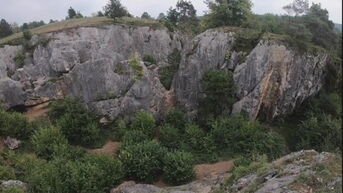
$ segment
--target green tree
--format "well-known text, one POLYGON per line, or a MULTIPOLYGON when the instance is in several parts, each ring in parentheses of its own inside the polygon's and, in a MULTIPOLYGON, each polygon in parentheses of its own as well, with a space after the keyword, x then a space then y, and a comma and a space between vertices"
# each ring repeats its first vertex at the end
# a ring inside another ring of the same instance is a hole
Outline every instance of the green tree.
POLYGON ((294 14, 297 16, 302 14, 306 14, 308 12, 309 8, 309 1, 307 0, 294 0, 293 2, 283 7, 283 8, 287 13, 291 15, 294 14))
POLYGON ((145 12, 144 12, 141 17, 143 19, 152 19, 152 18, 149 13, 145 12))
POLYGON ((68 9, 68 15, 67 19, 71 19, 75 18, 77 14, 75 10, 71 7, 68 9))
POLYGON ((66 98, 68 99, 59 100, 55 101, 50 104, 51 110, 49 113, 49 115, 52 120, 52 122, 56 124, 61 129, 63 133, 69 141, 70 143, 80 145, 96 145, 100 140, 100 127, 96 115, 84 107, 79 101, 72 99, 66 98))
POLYGON ((10 35, 14 32, 12 32, 10 24, 8 23, 7 22, 5 19, 1 19, 0 24, 0 38, 2 38, 10 35))
POLYGON ((158 142, 154 141, 143 141, 143 142, 136 144, 125 146, 121 148, 118 156, 124 165, 124 167, 126 170, 126 174, 128 178, 141 181, 147 182, 151 182, 157 179, 157 177, 161 174, 163 167, 163 158, 167 150, 161 146, 158 142))
POLYGON ((32 135, 31 142, 33 146, 34 151, 40 156, 46 159, 51 159, 56 151, 59 147, 57 146, 62 146, 68 144, 67 140, 60 130, 58 128, 52 127, 44 127, 39 129, 32 135))
POLYGON ((132 130, 137 130, 141 131, 145 134, 150 137, 153 137, 155 134, 155 127, 156 125, 154 117, 150 114, 142 111, 143 112, 138 112, 133 118, 130 126, 132 130))
POLYGON ((163 171, 167 182, 174 185, 179 185, 191 181, 195 175, 195 173, 193 169, 194 163, 194 159, 191 153, 181 152, 169 152, 171 153, 167 153, 164 159, 164 164, 163 171))
POLYGON ((214 27, 227 26, 239 26, 243 24, 248 18, 252 13, 251 10, 252 4, 250 0, 206 0, 207 4, 210 10, 208 14, 206 15, 205 16, 204 20, 206 27, 210 28, 214 27))
POLYGON ((104 8, 104 15, 111 18, 115 20, 118 18, 126 16, 129 16, 129 14, 126 8, 121 4, 120 0, 109 0, 109 1, 105 7, 104 8))
POLYGON ((218 116, 222 114, 226 114, 230 113, 233 104, 235 100, 234 96, 235 90, 234 82, 232 73, 227 71, 219 70, 209 70, 204 76, 202 81, 202 85, 205 96, 199 103, 200 109, 200 117, 204 116, 208 117, 210 113, 214 116, 218 116))

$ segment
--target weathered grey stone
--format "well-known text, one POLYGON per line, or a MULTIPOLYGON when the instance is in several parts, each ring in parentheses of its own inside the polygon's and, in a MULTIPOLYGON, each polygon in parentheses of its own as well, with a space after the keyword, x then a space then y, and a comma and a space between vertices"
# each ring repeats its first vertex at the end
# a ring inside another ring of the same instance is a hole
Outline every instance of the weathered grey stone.
MULTIPOLYGON (((197 114, 198 102, 204 95, 201 86, 201 81, 205 73, 211 69, 222 69, 234 71, 234 81, 236 85, 238 102, 233 105, 233 113, 247 112, 251 119, 260 118, 272 119, 277 116, 290 113, 308 97, 318 92, 322 85, 326 63, 326 56, 323 52, 317 55, 306 53, 299 53, 294 49, 286 47, 282 43, 272 40, 261 40, 257 46, 248 55, 245 62, 241 64, 239 59, 243 53, 232 50, 235 42, 235 33, 224 29, 211 29, 193 38, 174 32, 170 32, 165 28, 156 29, 149 27, 139 27, 123 25, 110 25, 99 27, 82 27, 54 33, 47 34, 46 38, 51 39, 47 45, 37 45, 31 58, 27 59, 23 68, 17 69, 13 59, 21 46, 6 46, 0 49, 0 99, 7 109, 17 105, 25 105, 30 106, 68 96, 79 98, 91 108, 110 119, 138 110, 147 110, 157 115, 167 107, 177 104, 185 107, 191 119, 197 114), (158 72, 161 67, 168 66, 168 57, 175 49, 179 50, 182 54, 182 59, 173 81, 171 90, 167 92, 160 83, 158 72), (147 67, 141 62, 143 76, 138 79, 128 60, 135 52, 142 56, 148 54, 154 56, 158 64, 147 67), (172 101, 169 96, 175 96, 172 101)), ((37 38, 33 38, 32 43, 38 42, 37 38)))
POLYGON ((1 184, 2 187, 6 188, 14 186, 25 190, 27 189, 27 184, 21 181, 17 180, 9 180, 7 181, 3 181, 1 184))
POLYGON ((249 55, 244 63, 237 66, 234 72, 234 80, 237 87, 237 94, 239 101, 233 106, 233 113, 238 113, 244 111, 249 113, 251 120, 258 117, 266 119, 271 119, 279 115, 291 113, 295 107, 303 102, 307 98, 318 92, 322 86, 327 55, 323 53, 316 55, 306 53, 302 54, 297 53, 294 49, 291 49, 274 41, 266 40, 262 40, 257 46, 249 55))
POLYGON ((4 143, 9 149, 13 150, 19 148, 19 146, 21 143, 21 141, 15 138, 13 138, 9 136, 7 136, 5 140, 4 138, 4 143))

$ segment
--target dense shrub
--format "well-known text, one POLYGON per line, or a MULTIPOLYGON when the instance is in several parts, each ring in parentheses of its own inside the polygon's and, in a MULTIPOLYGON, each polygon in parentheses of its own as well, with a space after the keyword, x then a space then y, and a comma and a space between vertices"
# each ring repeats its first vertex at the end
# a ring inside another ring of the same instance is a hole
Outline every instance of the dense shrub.
POLYGON ((219 146, 219 150, 229 150, 229 154, 251 154, 255 153, 268 155, 271 158, 275 158, 285 153, 286 149, 285 140, 281 136, 276 133, 269 130, 256 121, 249 121, 245 120, 242 116, 237 115, 229 118, 220 118, 214 121, 210 124, 212 129, 212 134, 214 138, 216 144, 219 146))
POLYGON ((236 99, 234 98, 235 88, 232 73, 227 71, 219 70, 209 70, 204 76, 202 81, 202 85, 205 95, 205 97, 199 102, 200 119, 203 119, 203 117, 209 117, 210 115, 217 116, 224 114, 228 114, 231 112, 231 108, 236 99))
POLYGON ((51 159, 54 154, 58 151, 61 153, 60 151, 62 147, 58 146, 63 146, 68 144, 67 140, 60 130, 60 129, 53 127, 43 127, 41 128, 40 128, 36 131, 35 132, 31 138, 31 142, 34 150, 40 157, 48 159, 51 159))
POLYGON ((180 139, 182 139, 182 135, 179 129, 176 128, 169 124, 166 124, 162 126, 160 130, 160 141, 163 146, 173 149, 176 149, 180 147, 180 139))
POLYGON ((151 55, 147 54, 143 56, 143 61, 149 64, 149 65, 153 64, 157 64, 157 63, 156 59, 151 55))
POLYGON ((0 165, 0 180, 11 180, 16 179, 16 176, 14 171, 13 168, 3 165, 0 165))
POLYGON ((193 168, 194 164, 194 160, 192 154, 183 152, 173 152, 171 153, 167 153, 164 159, 164 166, 163 171, 165 176, 165 180, 169 183, 175 185, 179 185, 191 181, 195 175, 193 168))
POLYGON ((216 147, 213 139, 211 135, 210 135, 205 132, 195 124, 190 124, 186 126, 186 127, 184 136, 182 146, 181 148, 186 151, 189 152, 193 153, 194 156, 196 156, 196 161, 199 162, 205 162, 212 161, 216 160, 216 156, 215 153, 216 147))
POLYGON ((167 113, 166 118, 165 116, 165 121, 166 123, 171 125, 176 128, 182 130, 184 130, 187 122, 185 118, 185 115, 181 110, 177 109, 170 109, 167 113))
POLYGON ((98 157, 94 155, 95 156, 86 157, 77 161, 69 161, 62 158, 55 159, 49 162, 42 163, 39 165, 34 165, 33 169, 27 175, 27 179, 31 192, 40 193, 44 193, 48 192, 55 193, 73 193, 77 192, 92 193, 102 193, 109 190, 113 186, 118 184, 122 180, 123 174, 123 169, 121 163, 115 159, 103 156, 98 157))
POLYGON ((143 112, 138 112, 133 118, 130 125, 132 130, 137 130, 142 131, 142 132, 150 137, 153 137, 155 134, 155 126, 156 126, 154 117, 149 113, 145 112, 141 111, 143 112))
POLYGON ((100 140, 100 127, 97 120, 96 115, 89 111, 84 107, 83 107, 81 103, 76 100, 70 99, 64 99, 53 102, 50 104, 51 110, 49 113, 49 115, 53 122, 61 129, 63 133, 72 144, 89 145, 97 145, 100 140))
POLYGON ((125 146, 121 149, 118 157, 122 162, 126 171, 127 177, 135 180, 147 182, 151 182, 157 179, 157 177, 161 174, 163 166, 163 158, 166 152, 166 151, 158 142, 152 141, 146 141, 133 145, 125 146))
POLYGON ((22 114, 15 112, 7 112, 3 109, 0 108, 0 136, 9 136, 18 138, 22 139, 26 139, 31 135, 33 131, 33 127, 32 126, 28 121, 22 114))
POLYGON ((147 140, 151 140, 151 138, 142 131, 138 130, 129 130, 131 131, 126 131, 123 137, 122 138, 122 145, 124 146, 129 145, 133 145, 139 143, 140 143, 147 140))
POLYGON ((112 187, 119 184, 125 175, 124 172, 123 164, 117 159, 104 155, 96 155, 88 154, 85 157, 82 161, 90 163, 96 166, 99 170, 103 172, 103 178, 99 180, 98 184, 99 183, 104 187, 112 187))
POLYGON ((25 193, 25 190, 16 186, 10 186, 8 187, 0 187, 0 192, 3 193, 25 193))
POLYGON ((341 119, 335 119, 328 115, 323 114, 323 115, 317 117, 313 116, 310 117, 298 125, 297 131, 295 136, 299 142, 297 145, 297 149, 314 149, 318 151, 333 151, 337 148, 342 149, 342 130, 341 123, 342 125, 341 119))
POLYGON ((136 53, 129 58, 129 63, 130 67, 134 70, 135 76, 135 80, 138 80, 143 77, 144 74, 142 65, 141 64, 141 60, 140 56, 136 53))
POLYGON ((179 50, 175 49, 174 49, 172 53, 168 56, 168 60, 169 66, 168 66, 161 68, 160 68, 159 72, 160 80, 163 86, 168 90, 171 88, 172 81, 175 73, 179 67, 179 65, 181 61, 181 54, 179 50))
POLYGON ((18 51, 13 59, 15 63, 17 68, 22 68, 24 66, 25 62, 24 63, 25 57, 25 52, 24 52, 20 50, 21 51, 18 51))

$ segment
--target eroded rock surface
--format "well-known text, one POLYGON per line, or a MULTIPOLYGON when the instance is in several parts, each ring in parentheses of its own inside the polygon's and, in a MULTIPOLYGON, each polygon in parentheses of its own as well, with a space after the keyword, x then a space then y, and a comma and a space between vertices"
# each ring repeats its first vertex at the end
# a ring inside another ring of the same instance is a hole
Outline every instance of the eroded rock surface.
POLYGON ((291 193, 314 192, 342 192, 342 165, 340 156, 330 153, 325 152, 319 153, 313 150, 308 150, 306 151, 294 152, 279 159, 273 162, 262 172, 253 171, 256 173, 249 174, 235 181, 234 184, 222 186, 221 191, 231 193, 255 192, 258 193, 291 193))
MULTIPOLYGON (((233 113, 247 112, 252 120, 258 117, 269 119, 291 112, 308 97, 318 92, 322 85, 327 57, 325 53, 312 54, 299 52, 286 46, 282 42, 271 40, 261 40, 258 44, 247 56, 244 63, 240 59, 242 55, 241 51, 233 50, 235 42, 235 32, 222 29, 211 29, 193 38, 188 37, 176 32, 170 32, 164 28, 139 27, 124 25, 111 25, 99 27, 83 27, 45 35, 47 44, 37 45, 31 54, 26 54, 25 65, 20 69, 14 62, 15 55, 21 50, 21 46, 6 46, 0 49, 0 100, 6 108, 18 106, 33 106, 49 101, 69 96, 79 98, 91 108, 110 119, 139 110, 147 110, 156 115, 168 108, 178 104, 186 109, 190 118, 197 116, 198 102, 204 96, 201 86, 201 81, 205 73, 211 69, 220 69, 229 70, 234 73, 234 81, 236 85, 238 102, 233 106, 233 113), (172 88, 168 92, 160 82, 158 72, 160 68, 169 65, 168 58, 176 49, 183 55, 178 69, 173 78, 172 88), (157 64, 146 66, 144 62, 140 61, 141 72, 136 71, 127 60, 136 52, 142 57, 147 54, 151 55, 157 60, 157 64), (143 74, 137 79, 137 73, 143 74)), ((38 42, 39 37, 33 36, 31 43, 38 42)))

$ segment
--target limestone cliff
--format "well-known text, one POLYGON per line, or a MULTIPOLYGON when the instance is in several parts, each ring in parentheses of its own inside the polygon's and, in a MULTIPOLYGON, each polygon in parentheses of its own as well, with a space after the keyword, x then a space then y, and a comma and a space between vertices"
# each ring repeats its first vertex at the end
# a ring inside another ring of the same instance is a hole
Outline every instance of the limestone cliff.
POLYGON ((211 29, 193 38, 162 28, 140 27, 124 25, 109 25, 100 27, 84 27, 46 34, 47 44, 41 44, 37 43, 41 37, 35 36, 31 39, 31 43, 36 45, 31 53, 27 53, 23 67, 16 65, 14 61, 15 56, 21 50, 21 46, 5 46, 0 49, 0 100, 6 108, 18 106, 33 106, 48 101, 69 96, 76 97, 99 113, 113 119, 119 116, 142 109, 152 112, 157 115, 171 105, 170 100, 185 107, 191 117, 197 113, 198 101, 203 95, 201 87, 201 80, 206 71, 213 69, 225 69, 233 71, 235 83, 237 87, 237 96, 238 102, 234 105, 233 112, 238 113, 242 111, 248 112, 251 118, 262 117, 270 118, 291 112, 297 105, 302 103, 305 99, 319 91, 322 85, 326 59, 325 53, 316 54, 300 53, 278 41, 262 39, 251 52, 247 54, 245 61, 238 60, 242 53, 234 49, 235 41, 235 32, 222 29, 211 29), (170 91, 165 90, 159 79, 159 69, 169 65, 168 57, 177 49, 183 56, 174 77, 170 91), (136 53, 142 56, 149 54, 157 60, 157 65, 147 65, 142 61, 138 67, 130 65, 129 58, 136 53))

